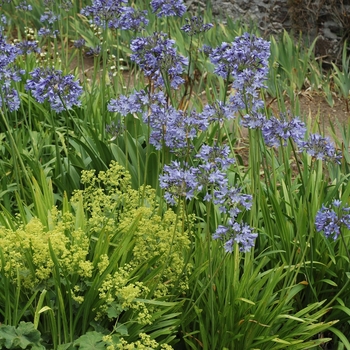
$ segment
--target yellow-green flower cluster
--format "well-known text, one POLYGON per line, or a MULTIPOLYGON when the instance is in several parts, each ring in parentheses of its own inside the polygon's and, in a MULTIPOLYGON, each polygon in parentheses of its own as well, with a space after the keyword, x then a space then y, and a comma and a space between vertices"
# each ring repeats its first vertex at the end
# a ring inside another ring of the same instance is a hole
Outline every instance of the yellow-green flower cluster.
POLYGON ((55 208, 51 211, 50 229, 48 230, 37 218, 33 218, 27 225, 21 226, 16 230, 5 229, 0 227, 0 248, 4 264, 0 263, 0 267, 8 277, 15 282, 18 275, 21 279, 22 285, 26 288, 33 288, 42 283, 47 284, 52 275, 55 264, 53 258, 56 258, 59 263, 61 271, 66 276, 75 274, 85 278, 91 277, 93 268, 92 263, 86 259, 89 251, 89 239, 81 229, 73 227, 73 217, 69 212, 61 216, 55 208))
POLYGON ((187 276, 189 272, 189 267, 185 265, 184 253, 188 250, 190 242, 189 237, 190 233, 182 217, 182 210, 177 215, 171 210, 166 210, 161 217, 155 191, 149 187, 142 188, 138 190, 131 189, 130 176, 117 162, 112 162, 109 170, 100 172, 97 176, 93 171, 85 171, 82 175, 82 181, 85 185, 85 189, 74 194, 73 201, 78 202, 82 200, 89 217, 89 227, 92 232, 106 234, 118 247, 118 240, 116 234, 133 236, 132 258, 129 264, 135 268, 158 256, 151 270, 164 266, 157 278, 158 285, 156 289, 155 296, 164 296, 176 284, 181 291, 187 289, 187 276))
POLYGON ((142 282, 129 282, 130 266, 127 265, 118 269, 113 275, 109 274, 107 275, 99 289, 99 296, 103 303, 99 308, 96 319, 103 317, 112 308, 114 308, 113 317, 118 318, 119 314, 125 311, 132 310, 136 321, 141 324, 151 324, 151 316, 145 304, 137 300, 139 298, 146 298, 149 289, 144 286, 142 282))
POLYGON ((160 344, 148 335, 144 333, 140 333, 139 336, 140 340, 134 341, 136 342, 129 343, 124 339, 122 337, 118 344, 113 344, 113 342, 112 337, 108 335, 103 338, 104 341, 108 344, 107 349, 108 350, 132 350, 136 349, 143 350, 157 350, 155 349, 174 350, 172 349, 174 348, 169 345, 165 344, 160 344))

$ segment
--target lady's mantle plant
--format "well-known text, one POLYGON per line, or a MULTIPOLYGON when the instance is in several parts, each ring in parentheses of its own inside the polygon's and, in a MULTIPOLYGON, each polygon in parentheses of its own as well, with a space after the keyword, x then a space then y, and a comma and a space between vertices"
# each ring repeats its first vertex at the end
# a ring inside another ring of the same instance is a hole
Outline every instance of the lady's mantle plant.
MULTIPOLYGON (((37 290, 47 290, 50 295, 69 294, 72 316, 72 329, 81 323, 88 327, 94 320, 107 327, 111 321, 129 324, 137 324, 141 327, 152 324, 158 317, 153 315, 161 306, 148 305, 147 301, 167 298, 169 294, 181 294, 188 288, 187 279, 190 267, 186 265, 185 255, 190 243, 188 225, 170 209, 159 215, 159 207, 154 190, 148 187, 139 191, 131 188, 129 174, 118 164, 114 162, 107 171, 102 171, 97 175, 92 171, 84 171, 81 179, 86 189, 75 192, 69 205, 62 211, 53 208, 49 213, 47 228, 35 217, 28 223, 13 230, 0 227, 0 271, 13 287, 20 285, 24 293, 30 294, 37 290)), ((60 309, 57 299, 52 297, 44 301, 57 317, 60 309)), ((47 312, 40 317, 50 317, 47 312)), ((34 299, 32 309, 36 308, 34 299)))

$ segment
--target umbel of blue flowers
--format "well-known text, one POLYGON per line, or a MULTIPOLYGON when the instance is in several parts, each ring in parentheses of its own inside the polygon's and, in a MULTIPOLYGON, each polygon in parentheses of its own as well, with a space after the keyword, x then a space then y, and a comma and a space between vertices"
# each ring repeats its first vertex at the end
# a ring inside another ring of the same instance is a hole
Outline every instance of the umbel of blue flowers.
POLYGON ((185 6, 183 1, 181 0, 152 0, 151 3, 151 7, 154 14, 155 12, 158 17, 162 17, 175 16, 182 17, 186 11, 186 6, 185 6))
POLYGON ((79 98, 84 91, 77 81, 74 81, 74 76, 70 75, 64 76, 60 70, 56 70, 53 68, 35 68, 30 74, 33 79, 28 79, 25 88, 31 92, 34 97, 39 103, 43 103, 47 100, 50 104, 51 108, 58 113, 63 111, 65 109, 71 109, 74 105, 79 106, 82 104, 79 98))
POLYGON ((139 30, 148 25, 147 11, 140 11, 128 6, 123 6, 129 1, 125 0, 94 0, 91 6, 87 6, 81 10, 81 13, 87 17, 92 17, 92 22, 99 27, 105 28, 106 27, 114 29, 133 30, 139 30))
POLYGON ((184 67, 188 65, 188 59, 178 54, 175 47, 175 41, 168 38, 167 34, 160 32, 156 32, 152 35, 147 37, 138 37, 132 41, 130 47, 133 53, 130 57, 132 61, 136 62, 143 71, 146 77, 148 77, 153 80, 156 87, 164 86, 164 76, 166 75, 170 82, 171 88, 177 89, 180 85, 184 83, 184 79, 181 77, 184 67))
POLYGON ((265 118, 261 111, 264 106, 264 102, 259 97, 260 89, 264 87, 268 72, 268 59, 270 55, 270 43, 265 40, 248 33, 244 33, 243 35, 236 38, 230 43, 225 42, 213 49, 207 46, 203 47, 204 53, 208 54, 210 59, 214 66, 214 73, 226 80, 226 82, 232 81, 232 87, 235 92, 230 98, 228 104, 225 100, 225 104, 232 113, 239 112, 242 118, 241 122, 243 126, 250 128, 261 128, 265 118))
POLYGON ((335 241, 341 233, 341 228, 346 228, 350 231, 350 207, 346 205, 342 205, 342 202, 339 200, 334 200, 330 206, 322 205, 322 208, 317 212, 315 220, 315 225, 317 232, 323 232, 326 237, 332 237, 335 241))
MULTIPOLYGON (((16 89, 12 86, 14 82, 21 80, 21 76, 24 72, 23 70, 19 70, 14 64, 16 58, 20 53, 20 49, 16 46, 12 44, 7 43, 6 38, 3 33, 3 28, 1 25, 0 30, 0 83, 2 87, 0 95, 0 108, 3 108, 4 103, 9 110, 9 111, 13 111, 18 110, 20 105, 20 101, 18 93, 16 89)), ((5 16, 1 16, 1 20, 2 24, 6 24, 6 20, 5 16)))

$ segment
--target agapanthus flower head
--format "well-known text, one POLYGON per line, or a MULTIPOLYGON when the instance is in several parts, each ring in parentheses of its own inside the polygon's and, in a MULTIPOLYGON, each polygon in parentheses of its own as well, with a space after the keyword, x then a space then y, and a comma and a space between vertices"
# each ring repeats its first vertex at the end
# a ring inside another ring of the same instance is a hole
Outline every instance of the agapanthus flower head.
POLYGON ((204 24, 203 17, 199 16, 200 17, 194 16, 193 17, 185 19, 186 23, 185 25, 181 27, 181 31, 182 30, 190 36, 193 36, 206 31, 210 30, 213 26, 214 25, 210 23, 204 24))
POLYGON ((324 205, 322 205, 321 209, 317 212, 315 220, 315 227, 317 232, 323 231, 326 237, 332 237, 335 241, 341 233, 341 229, 344 227, 350 230, 350 207, 346 205, 342 206, 340 200, 334 200, 331 205, 327 207, 324 205))
POLYGON ((56 38, 59 33, 59 31, 57 30, 51 29, 53 28, 41 27, 38 32, 38 36, 47 37, 51 36, 52 37, 56 38))
POLYGON ((60 16, 61 15, 57 15, 50 10, 46 10, 42 16, 41 14, 40 21, 41 23, 46 22, 51 25, 57 21, 59 20, 60 16))
POLYGON ((118 19, 122 12, 123 3, 127 3, 127 0, 94 0, 91 6, 87 6, 81 10, 81 14, 85 15, 87 17, 93 17, 93 23, 100 27, 104 27, 108 26, 112 23, 118 19))
POLYGON ((3 108, 4 103, 10 112, 14 111, 19 109, 20 105, 20 101, 18 93, 14 88, 11 88, 5 85, 4 85, 1 90, 0 95, 0 108, 3 108))
POLYGON ((201 119, 200 119, 195 111, 193 111, 189 114, 181 110, 177 110, 171 106, 165 106, 158 103, 152 103, 149 108, 149 112, 144 115, 144 122, 150 125, 151 129, 150 138, 149 142, 158 150, 165 146, 168 147, 171 152, 179 154, 186 154, 191 147, 190 141, 194 139, 197 135, 197 131, 202 125, 201 119))
POLYGON ((198 158, 203 162, 209 163, 213 167, 219 168, 223 170, 227 170, 230 166, 232 164, 236 161, 230 157, 230 147, 227 145, 219 145, 215 144, 211 146, 203 144, 199 152, 196 156, 198 158))
POLYGON ((202 118, 207 120, 209 124, 216 122, 222 123, 226 120, 234 119, 235 117, 234 112, 236 112, 232 103, 225 103, 221 101, 217 100, 214 104, 205 106, 201 114, 202 118))
POLYGON ((248 33, 244 33, 243 35, 238 37, 231 43, 224 42, 218 47, 212 50, 209 57, 215 67, 213 72, 225 79, 231 76, 237 81, 233 87, 237 89, 241 88, 243 85, 250 86, 246 83, 254 81, 256 87, 262 86, 268 72, 268 59, 270 55, 270 46, 269 42, 248 33))
POLYGON ((333 162, 340 164, 342 156, 340 152, 336 149, 334 143, 332 143, 329 137, 324 137, 319 134, 310 134, 308 140, 304 141, 300 141, 298 145, 301 151, 306 151, 308 154, 317 159, 322 160, 333 162))
POLYGON ((279 147, 281 144, 286 146, 288 138, 292 140, 297 144, 304 140, 306 129, 305 123, 301 122, 298 117, 288 120, 284 114, 281 114, 280 119, 273 117, 266 120, 262 127, 262 132, 266 145, 279 147))
POLYGON ((232 253, 234 248, 235 243, 239 245, 239 250, 242 252, 249 252, 255 244, 255 240, 259 234, 253 232, 252 228, 248 224, 244 223, 239 223, 235 221, 229 220, 226 226, 220 224, 213 236, 213 239, 218 239, 224 241, 224 248, 227 253, 232 253))
POLYGON ((16 46, 19 50, 19 52, 23 55, 27 55, 31 53, 40 53, 41 51, 40 47, 38 45, 38 41, 34 41, 24 40, 24 41, 17 43, 16 46))
POLYGON ((121 7, 120 14, 117 18, 111 19, 108 23, 108 27, 116 29, 128 30, 139 31, 143 29, 148 25, 149 21, 146 17, 147 15, 147 11, 143 11, 137 10, 131 7, 121 7))
POLYGON ((243 210, 250 210, 252 206, 252 196, 247 194, 242 193, 241 189, 238 187, 230 186, 224 183, 220 186, 214 190, 213 203, 219 206, 219 211, 222 213, 229 214, 231 219, 236 219, 237 215, 243 210))
POLYGON ((31 92, 36 100, 40 103, 42 103, 47 100, 50 104, 52 109, 58 113, 62 111, 66 108, 70 109, 75 105, 80 107, 81 103, 79 99, 83 91, 82 88, 77 81, 74 81, 74 76, 70 75, 64 76, 60 70, 56 70, 53 68, 36 68, 30 74, 33 79, 28 79, 25 88, 31 92))
POLYGON ((111 124, 106 125, 106 133, 110 134, 112 135, 112 139, 109 141, 112 141, 118 136, 123 134, 126 128, 123 122, 119 120, 115 122, 113 121, 112 120, 111 124))
POLYGON ((84 47, 86 43, 85 39, 84 38, 80 38, 80 39, 75 40, 73 44, 75 48, 80 49, 84 47))
POLYGON ((143 111, 143 107, 149 103, 149 99, 148 94, 143 90, 139 90, 141 91, 136 91, 128 96, 120 95, 118 99, 113 99, 108 103, 107 109, 111 112, 115 112, 119 113, 123 116, 127 116, 128 114, 139 113, 143 111))
POLYGON ((32 7, 31 5, 26 2, 28 1, 22 1, 17 7, 16 5, 16 9, 24 11, 32 11, 32 7))
POLYGON ((267 120, 265 115, 262 113, 258 111, 253 110, 248 113, 242 116, 241 123, 241 125, 247 128, 252 129, 261 129, 267 120))
POLYGON ((160 181, 160 187, 166 191, 164 197, 169 204, 174 205, 178 204, 180 199, 192 199, 198 189, 197 176, 198 169, 194 167, 189 166, 185 163, 186 164, 181 164, 177 161, 173 161, 170 165, 164 165, 163 175, 160 175, 159 179, 160 181))
POLYGON ((145 76, 149 77, 155 82, 155 86, 163 86, 164 82, 162 74, 166 74, 168 77, 172 88, 177 89, 185 80, 180 76, 183 73, 184 67, 188 65, 188 59, 178 54, 177 53, 174 47, 175 41, 168 38, 165 33, 157 33, 157 32, 152 35, 147 37, 138 37, 132 41, 130 47, 133 53, 130 57, 131 60, 137 63, 144 72, 145 76))
POLYGON ((86 53, 87 56, 99 56, 101 52, 101 47, 102 46, 98 45, 97 46, 89 48, 89 49, 86 53))
POLYGON ((181 0, 152 0, 151 5, 153 13, 156 13, 158 17, 162 17, 175 16, 182 17, 186 11, 186 7, 183 1, 181 0))
POLYGON ((9 65, 13 63, 18 55, 20 54, 20 50, 15 46, 17 45, 10 44, 6 42, 6 37, 4 36, 0 33, 0 80, 5 70, 7 70, 9 65))

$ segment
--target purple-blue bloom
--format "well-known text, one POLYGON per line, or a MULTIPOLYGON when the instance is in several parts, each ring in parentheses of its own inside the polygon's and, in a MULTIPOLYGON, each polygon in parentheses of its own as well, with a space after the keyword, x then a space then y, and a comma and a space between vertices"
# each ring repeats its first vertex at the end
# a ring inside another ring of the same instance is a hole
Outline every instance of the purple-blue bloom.
POLYGON ((233 87, 237 89, 241 89, 246 86, 246 82, 254 81, 254 88, 260 87, 264 86, 263 81, 266 80, 266 76, 268 72, 268 59, 270 55, 270 44, 269 42, 248 33, 244 33, 242 36, 238 37, 231 43, 223 43, 209 54, 209 58, 215 67, 214 72, 225 79, 231 75, 238 82, 235 82, 233 87))
POLYGON ((55 38, 56 38, 56 37, 59 33, 59 31, 58 30, 54 30, 50 28, 45 27, 41 27, 43 28, 40 28, 38 32, 38 36, 44 36, 42 37, 51 36, 55 38))
POLYGON ((341 233, 341 229, 343 226, 350 230, 350 206, 341 206, 341 201, 337 200, 334 200, 331 206, 327 207, 324 205, 322 205, 321 209, 317 212, 315 220, 315 227, 317 232, 323 231, 326 237, 332 237, 335 241, 341 233))
POLYGON ((99 45, 95 46, 97 47, 93 47, 89 48, 89 49, 86 53, 87 56, 98 56, 101 52, 101 46, 99 45))
POLYGON ((298 145, 301 151, 306 151, 308 154, 317 159, 322 160, 333 162, 340 164, 341 162, 342 154, 336 149, 334 145, 331 141, 329 137, 324 137, 319 134, 310 134, 308 141, 300 141, 298 145))
POLYGON ((85 15, 87 17, 92 17, 95 24, 100 27, 104 27, 108 26, 118 19, 122 12, 123 3, 127 3, 127 0, 94 0, 91 6, 87 6, 81 10, 81 14, 85 15))
POLYGON ((159 151, 163 146, 167 146, 172 153, 186 153, 191 146, 189 142, 197 136, 197 130, 201 128, 202 124, 202 120, 198 116, 194 110, 189 114, 181 110, 177 110, 171 106, 168 106, 152 103, 149 108, 149 113, 144 114, 144 122, 149 124, 151 128, 150 138, 149 142, 159 151))
POLYGON ((209 124, 215 122, 223 123, 226 119, 227 120, 235 118, 234 113, 236 110, 233 105, 232 103, 225 104, 221 101, 217 100, 213 105, 206 105, 203 110, 201 114, 202 118, 207 120, 209 124))
POLYGON ((285 115, 281 114, 281 118, 279 119, 272 117, 264 122, 262 128, 262 132, 266 145, 279 147, 281 144, 286 145, 287 141, 290 137, 296 144, 300 144, 301 141, 304 140, 306 129, 305 123, 301 122, 299 118, 293 118, 291 121, 287 120, 285 115))
POLYGON ((176 205, 181 198, 189 199, 193 198, 198 188, 197 175, 198 169, 181 163, 177 161, 173 161, 170 165, 164 165, 163 175, 159 175, 160 185, 161 188, 165 189, 165 194, 164 196, 167 202, 172 205, 176 205))
POLYGON ((149 21, 146 17, 147 15, 147 11, 142 11, 136 10, 131 7, 121 7, 119 17, 112 19, 108 22, 108 27, 116 29, 129 30, 139 31, 143 29, 148 25, 149 21))
POLYGON ((16 90, 5 85, 4 85, 0 94, 0 108, 3 108, 3 101, 5 101, 7 107, 11 112, 19 109, 20 105, 20 101, 19 96, 17 90, 16 90))
POLYGON ((16 9, 18 9, 24 11, 32 11, 32 7, 31 5, 26 2, 28 1, 22 1, 17 7, 16 5, 16 9))
POLYGON ((38 47, 38 42, 36 41, 32 41, 24 40, 24 41, 17 43, 16 46, 19 50, 19 51, 22 55, 26 55, 32 53, 40 53, 41 51, 40 47, 38 47))
POLYGON ((259 98, 258 90, 264 87, 268 72, 268 60, 270 53, 270 43, 253 35, 246 33, 241 36, 236 38, 232 43, 223 43, 217 48, 208 50, 210 59, 214 66, 214 73, 225 79, 233 79, 232 87, 235 91, 234 95, 230 97, 231 108, 236 112, 244 110, 242 114, 242 125, 251 128, 258 128, 263 125, 265 118, 259 111, 264 105, 263 101, 259 98))
MULTIPOLYGON (((0 31, 0 82, 2 86, 2 90, 0 96, 0 106, 2 107, 4 103, 10 111, 18 110, 20 103, 17 91, 11 87, 12 82, 21 81, 21 75, 25 72, 18 69, 14 64, 16 58, 20 53, 20 49, 15 45, 9 44, 6 42, 6 38, 0 31)), ((4 16, 3 20, 7 20, 4 16)))
POLYGON ((182 30, 190 36, 193 36, 206 31, 210 30, 213 26, 214 25, 210 23, 204 24, 203 19, 203 17, 199 16, 200 17, 194 16, 189 19, 187 18, 185 19, 186 23, 185 25, 181 27, 181 31, 182 30))
POLYGON ((143 90, 133 92, 130 96, 120 95, 118 99, 113 99, 108 103, 107 109, 111 112, 115 112, 120 113, 123 117, 130 113, 131 114, 141 112, 143 111, 143 107, 149 103, 149 98, 147 93, 143 90))
POLYGON ((174 47, 175 41, 167 38, 167 34, 163 33, 157 33, 157 32, 152 35, 147 37, 139 37, 133 40, 132 41, 130 47, 133 53, 130 57, 131 60, 137 63, 144 72, 145 75, 155 81, 155 87, 164 86, 163 74, 168 77, 172 88, 177 89, 185 80, 180 76, 183 73, 184 67, 188 65, 188 59, 178 54, 177 53, 174 47))
POLYGON ((70 109, 75 105, 80 106, 82 102, 78 99, 84 91, 77 81, 74 81, 74 76, 72 75, 63 76, 62 71, 51 68, 36 68, 30 74, 32 79, 27 79, 26 90, 30 90, 36 100, 41 103, 48 99, 52 109, 58 113, 62 111, 66 108, 70 109))
POLYGON ((84 47, 86 43, 85 39, 84 38, 80 38, 80 39, 75 40, 73 44, 75 48, 78 48, 79 49, 84 47))
POLYGON ((244 223, 238 223, 233 220, 229 220, 226 226, 219 225, 216 231, 213 235, 213 239, 219 239, 225 241, 224 246, 225 251, 229 253, 233 253, 234 244, 237 243, 241 252, 249 252, 254 245, 258 234, 252 232, 252 228, 248 224, 244 223))
POLYGON ((59 20, 60 16, 55 14, 50 10, 46 10, 42 16, 41 14, 40 21, 41 22, 46 22, 50 24, 51 25, 55 22, 59 20))
POLYGON ((176 16, 181 17, 183 16, 186 11, 186 7, 183 1, 181 0, 152 0, 151 5, 153 13, 156 13, 158 17, 176 16))

